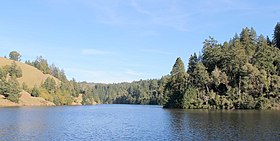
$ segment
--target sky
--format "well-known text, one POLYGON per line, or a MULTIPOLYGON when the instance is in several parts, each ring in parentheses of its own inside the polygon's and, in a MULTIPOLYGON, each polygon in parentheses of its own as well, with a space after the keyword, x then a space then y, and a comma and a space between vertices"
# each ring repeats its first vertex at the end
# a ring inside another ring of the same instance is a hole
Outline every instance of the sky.
POLYGON ((22 61, 29 60, 35 60, 37 56, 43 56, 50 64, 54 64, 64 70, 68 79, 74 78, 78 81, 83 81, 99 83, 108 83, 129 82, 142 79, 147 79, 160 78, 164 75, 169 74, 177 57, 181 57, 187 67, 189 56, 196 52, 197 54, 202 51, 203 41, 210 36, 214 37, 220 44, 231 39, 236 33, 239 34, 244 27, 252 27, 256 30, 258 35, 262 34, 266 36, 272 37, 273 30, 277 22, 280 22, 280 0, 244 0, 11 0, 0 1, 0 56, 8 56, 9 52, 15 50, 21 53, 22 57, 22 61))

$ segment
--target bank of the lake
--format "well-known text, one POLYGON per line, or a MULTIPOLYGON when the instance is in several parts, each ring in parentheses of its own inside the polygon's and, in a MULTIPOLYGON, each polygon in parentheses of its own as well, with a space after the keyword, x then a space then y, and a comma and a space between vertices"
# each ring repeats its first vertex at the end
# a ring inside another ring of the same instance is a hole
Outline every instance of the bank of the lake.
POLYGON ((160 106, 130 105, 97 105, 95 106, 69 106, 47 107, 24 107, 0 108, 0 140, 8 141, 9 140, 99 140, 279 140, 280 127, 280 112, 272 110, 261 111, 255 110, 186 110, 164 109, 160 106))

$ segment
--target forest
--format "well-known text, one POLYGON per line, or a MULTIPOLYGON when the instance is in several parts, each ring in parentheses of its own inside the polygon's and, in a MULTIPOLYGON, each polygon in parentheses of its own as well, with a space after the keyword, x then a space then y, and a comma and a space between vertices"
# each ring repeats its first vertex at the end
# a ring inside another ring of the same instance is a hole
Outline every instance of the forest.
POLYGON ((280 40, 280 23, 277 23, 274 29, 273 39, 271 40, 268 36, 258 35, 253 28, 243 28, 240 34, 235 34, 235 36, 227 42, 220 43, 211 36, 203 42, 203 46, 202 53, 198 55, 195 53, 190 56, 187 69, 185 67, 184 63, 179 56, 176 61, 170 74, 163 77, 157 80, 141 80, 130 83, 108 84, 92 84, 92 94, 97 98, 100 103, 142 104, 161 104, 165 108, 205 109, 270 109, 279 108, 280 100, 280 40))
MULTIPOLYGON (((240 34, 235 34, 235 36, 228 41, 220 43, 211 36, 203 42, 203 48, 201 53, 191 55, 186 69, 184 63, 180 57, 177 58, 170 73, 159 79, 141 80, 128 83, 104 84, 96 83, 78 82, 74 79, 68 80, 63 69, 58 68, 54 64, 50 65, 46 59, 39 57, 34 61, 26 60, 25 64, 33 66, 45 74, 49 74, 55 78, 49 77, 40 85, 29 88, 23 83, 21 86, 16 79, 22 76, 21 68, 14 63, 4 66, 0 68, 0 94, 11 101, 18 102, 19 94, 20 90, 25 90, 35 97, 42 97, 58 105, 70 105, 78 95, 82 93, 82 104, 87 105, 96 102, 100 104, 140 104, 161 105, 165 108, 202 109, 279 109, 280 103, 280 22, 275 25, 272 41, 268 36, 258 35, 253 28, 243 28, 240 34)), ((16 61, 20 61, 21 54, 13 50, 9 55, 9 59, 16 61)))
POLYGON ((164 107, 169 108, 206 109, 269 109, 279 107, 280 94, 279 90, 280 86, 280 52, 279 50, 280 46, 279 42, 280 38, 280 23, 277 23, 274 30, 274 34, 272 42, 267 36, 266 38, 262 35, 258 36, 253 28, 244 28, 239 35, 237 33, 229 42, 225 42, 221 44, 212 37, 205 40, 201 56, 194 54, 189 58, 187 71, 185 71, 184 63, 178 57, 170 73, 170 77, 165 87, 166 104, 164 102, 164 107))

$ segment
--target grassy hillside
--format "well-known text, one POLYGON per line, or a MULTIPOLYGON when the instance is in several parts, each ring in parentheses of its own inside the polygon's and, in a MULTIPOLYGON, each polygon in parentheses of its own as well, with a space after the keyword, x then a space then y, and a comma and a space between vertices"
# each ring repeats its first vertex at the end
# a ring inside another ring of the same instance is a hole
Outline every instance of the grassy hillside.
MULTIPOLYGON (((61 71, 57 68, 54 70, 59 73, 56 75, 61 77, 56 77, 49 74, 45 74, 37 68, 31 65, 1 57, 0 58, 0 67, 3 67, 7 65, 10 66, 9 69, 6 69, 8 74, 6 78, 1 78, 2 80, 0 85, 1 87, 0 102, 0 106, 41 106, 64 105, 81 105, 83 98, 81 93, 79 96, 80 89, 78 83, 74 81, 68 81, 63 71, 61 71), (17 69, 12 68, 13 71, 10 70, 12 65, 15 62, 16 67, 20 68, 20 75, 17 76, 13 73, 17 69), (22 86, 24 82, 28 88, 22 86), (15 77, 10 77, 12 72, 15 77)), ((45 67, 50 70, 49 66, 45 67)))
MULTIPOLYGON (((22 84, 24 81, 29 88, 33 88, 35 85, 40 86, 42 82, 44 82, 48 77, 53 78, 56 82, 57 84, 61 81, 56 78, 48 74, 43 74, 41 71, 34 67, 21 62, 17 62, 16 60, 16 65, 20 67, 22 70, 22 77, 18 78, 19 83, 22 84)), ((13 61, 13 60, 8 59, 1 57, 0 58, 0 67, 7 65, 11 65, 13 61)))
POLYGON ((55 104, 51 102, 47 101, 43 98, 39 97, 33 97, 28 93, 25 91, 23 91, 19 94, 21 95, 19 99, 19 103, 15 103, 8 100, 3 97, 5 96, 0 95, 0 107, 3 106, 55 106, 55 104))

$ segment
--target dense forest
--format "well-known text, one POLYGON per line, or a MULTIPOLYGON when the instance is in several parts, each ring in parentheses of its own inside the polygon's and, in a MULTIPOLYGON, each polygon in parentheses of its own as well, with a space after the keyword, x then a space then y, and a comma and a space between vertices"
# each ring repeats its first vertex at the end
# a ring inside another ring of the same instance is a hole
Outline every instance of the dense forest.
POLYGON ((256 31, 252 28, 243 28, 239 36, 237 34, 228 42, 221 44, 212 37, 204 41, 204 44, 201 56, 194 54, 189 59, 187 71, 185 71, 184 64, 179 57, 173 67, 168 81, 165 87, 166 102, 163 107, 170 108, 188 108, 192 109, 196 108, 215 109, 267 109, 279 107, 280 101, 280 49, 279 51, 280 45, 280 23, 277 23, 274 32, 273 40, 271 41, 268 37, 266 38, 262 35, 257 36, 256 31))
POLYGON ((167 80, 167 77, 162 77, 161 79, 157 80, 158 79, 144 80, 136 81, 129 83, 106 84, 89 84, 90 87, 91 85, 92 91, 93 96, 94 94, 94 99, 96 99, 98 103, 115 104, 142 104, 159 105, 163 105, 164 86, 167 80))
POLYGON ((268 36, 258 35, 253 28, 244 28, 239 35, 237 34, 227 42, 219 43, 211 36, 203 42, 203 49, 201 55, 194 54, 190 56, 187 70, 181 58, 177 58, 170 75, 165 76, 158 80, 141 80, 130 83, 108 84, 90 84, 92 87, 92 93, 97 100, 101 103, 114 103, 137 104, 162 104, 165 108, 210 109, 269 109, 279 107, 280 101, 280 41, 280 23, 277 23, 274 30, 273 40, 270 40, 268 36))

